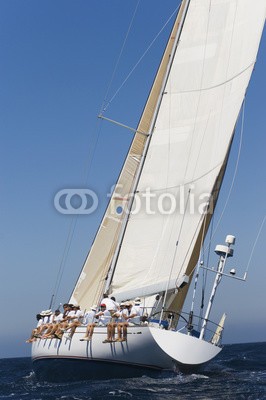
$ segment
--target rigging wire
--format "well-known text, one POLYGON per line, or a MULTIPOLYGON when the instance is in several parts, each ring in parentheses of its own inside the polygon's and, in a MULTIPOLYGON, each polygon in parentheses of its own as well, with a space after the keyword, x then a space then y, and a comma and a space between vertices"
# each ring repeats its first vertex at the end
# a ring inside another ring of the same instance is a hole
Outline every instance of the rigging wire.
POLYGON ((247 274, 251 261, 256 246, 261 233, 266 219, 266 215, 265 215, 262 222, 260 227, 256 238, 252 248, 249 260, 247 266, 246 270, 246 274, 247 274))
MULTIPOLYGON (((242 142, 243 124, 243 122, 244 118, 242 119, 241 140, 238 155, 236 166, 232 183, 229 192, 225 206, 222 214, 219 220, 216 228, 214 233, 214 235, 216 231, 221 220, 226 207, 228 203, 229 199, 234 183, 239 162, 241 146, 242 142)), ((205 57, 205 53, 207 44, 209 29, 209 17, 208 20, 205 38, 204 56, 203 60, 203 64, 201 74, 200 88, 201 86, 202 88, 204 69, 205 57)), ((190 162, 190 157, 192 146, 192 140, 190 144, 189 155, 186 167, 185 174, 185 176, 187 171, 189 160, 190 162)), ((193 274, 197 266, 197 263, 191 271, 189 275, 190 276, 193 274)), ((195 121, 198 114, 199 101, 200 97, 198 98, 197 111, 195 117, 195 121)), ((205 89, 201 89, 199 95, 200 96, 202 91, 205 89)), ((228 66, 227 70, 228 72, 229 64, 229 59, 228 61, 228 66)), ((196 168, 196 164, 194 170, 195 173, 196 168)), ((203 253, 204 254, 205 253, 205 249, 204 248, 203 253)), ((194 132, 195 130, 195 123, 194 125, 194 132)), ((185 257, 183 263, 183 265, 185 261, 185 257)), ((244 111, 243 112, 242 116, 244 115, 244 111)), ((211 5, 211 0, 210 2, 210 7, 211 5)), ((210 240, 210 242, 212 238, 211 236, 210 240)), ((232 40, 232 36, 231 35, 231 40, 232 40)), ((236 12, 235 15, 236 17, 236 12)), ((243 103, 244 105, 244 100, 243 103)))
POLYGON ((105 112, 115 98, 124 86, 135 70, 149 51, 158 38, 172 19, 178 10, 180 6, 178 6, 170 16, 167 20, 163 26, 152 41, 148 47, 142 55, 121 84, 108 102, 105 107, 103 111, 105 112))
POLYGON ((105 112, 106 110, 107 104, 108 106, 110 102, 108 103, 107 101, 110 89, 112 84, 121 59, 123 53, 128 37, 131 30, 132 25, 140 2, 140 0, 138 0, 137 4, 135 9, 131 20, 123 43, 118 57, 109 83, 107 89, 104 99, 103 104, 101 110, 101 114, 105 112), (106 107, 105 105, 106 103, 106 107))
MULTIPOLYGON (((211 241, 215 234, 222 219, 225 211, 227 207, 235 181, 238 169, 242 147, 243 134, 244 128, 245 107, 245 96, 242 105, 242 119, 241 124, 240 139, 238 152, 235 169, 234 172, 233 177, 229 191, 226 199, 225 204, 219 219, 213 233, 213 236, 209 238, 211 241)), ((235 20, 237 12, 237 6, 236 4, 235 13, 233 27, 231 38, 230 49, 231 51, 233 35, 235 27, 235 20)), ((230 63, 228 62, 231 60, 228 60, 227 68, 227 72, 228 72, 229 67, 230 63)), ((230 50, 229 53, 230 55, 230 50)))
MULTIPOLYGON (((228 193, 225 203, 220 216, 213 232, 212 235, 209 240, 211 242, 218 229, 226 209, 233 189, 235 182, 239 164, 242 147, 244 129, 245 109, 245 98, 242 105, 242 116, 240 134, 239 146, 238 151, 237 158, 234 171, 232 180, 228 193)), ((210 244, 211 243, 208 243, 208 248, 210 244)))
MULTIPOLYGON (((77 224, 78 216, 77 214, 72 217, 70 223, 69 228, 65 245, 61 259, 57 275, 53 292, 50 303, 51 307, 55 304, 58 293, 64 272, 68 256, 72 243, 75 231, 77 224)), ((88 183, 89 176, 99 140, 101 130, 102 122, 101 120, 97 119, 97 123, 94 132, 96 132, 96 137, 90 148, 89 152, 87 165, 84 172, 84 185, 88 183)), ((140 0, 138 2, 134 12, 124 41, 117 60, 106 92, 105 99, 103 103, 103 107, 110 90, 113 81, 117 70, 119 65, 120 60, 134 19, 140 2, 140 0)))
POLYGON ((64 248, 56 278, 50 305, 49 309, 53 307, 56 301, 61 282, 64 271, 65 270, 66 262, 68 256, 76 225, 77 221, 77 215, 76 215, 71 218, 71 220, 66 241, 64 248))
MULTIPOLYGON (((201 323, 203 317, 203 313, 205 302, 205 293, 207 282, 208 274, 208 270, 205 270, 205 268, 202 268, 202 280, 201 299, 200 310, 199 314, 198 325, 198 330, 200 330, 200 321, 201 323)), ((209 243, 207 256, 206 265, 207 269, 209 266, 210 253, 211 245, 211 241, 210 239, 209 243)), ((210 238, 212 235, 214 223, 214 216, 211 220, 210 227, 210 238)), ((203 263, 204 261, 204 249, 202 252, 203 258, 203 263)))
MULTIPOLYGON (((217 229, 222 218, 228 203, 234 184, 238 168, 241 150, 242 142, 243 131, 244 113, 244 100, 243 102, 243 109, 242 118, 241 133, 241 137, 238 155, 237 159, 236 166, 234 173, 233 179, 231 185, 227 198, 224 208, 219 220, 218 221, 215 231, 213 233, 212 237, 210 238, 210 242, 217 229)), ((208 33, 208 28, 207 28, 205 40, 205 48, 206 46, 207 39, 208 33)), ((201 78, 201 83, 203 80, 204 63, 203 66, 201 78)), ((189 275, 190 276, 193 274, 197 265, 194 266, 196 267, 194 267, 189 275)), ((205 252, 205 248, 203 251, 203 255, 205 252)), ((229 65, 229 59, 228 61, 228 67, 229 65)), ((203 299, 204 297, 204 291, 203 293, 203 299)), ((206 284, 206 282, 203 283, 206 284)))
POLYGON ((197 265, 197 270, 194 285, 194 289, 192 298, 192 302, 191 306, 190 313, 193 313, 197 287, 199 273, 200 269, 202 254, 202 248, 204 240, 205 232, 206 228, 207 216, 208 208, 207 206, 203 224, 203 228, 201 237, 200 250, 201 248, 200 252, 197 265))
POLYGON ((163 299, 162 308, 160 316, 160 322, 158 323, 161 323, 162 318, 167 296, 170 282, 173 270, 176 257, 178 248, 179 241, 181 234, 185 217, 186 211, 187 209, 190 196, 190 189, 189 189, 186 202, 185 209, 181 223, 176 244, 174 253, 171 267, 167 283, 165 290, 163 299))
MULTIPOLYGON (((56 302, 58 293, 62 280, 63 275, 65 270, 68 257, 77 225, 78 215, 79 214, 75 214, 71 219, 69 226, 66 242, 64 248, 59 266, 55 284, 51 299, 51 308, 56 302)), ((94 158, 101 131, 101 121, 97 120, 96 128, 92 131, 96 133, 96 137, 91 146, 89 152, 88 157, 88 161, 87 166, 84 171, 83 184, 86 185, 88 181, 91 168, 94 158)))
MULTIPOLYGON (((244 126, 244 119, 245 101, 243 101, 242 110, 242 114, 241 129, 239 145, 237 159, 234 172, 233 177, 226 201, 219 219, 215 228, 214 230, 212 225, 212 230, 210 236, 210 238, 206 246, 203 250, 202 254, 204 254, 207 252, 208 256, 207 261, 207 266, 209 263, 210 248, 212 240, 218 228, 225 211, 226 208, 228 204, 229 200, 235 181, 238 169, 240 158, 241 151, 242 147, 243 138, 244 126)), ((188 275, 190 276, 193 274, 197 266, 196 264, 195 267, 190 271, 192 272, 188 275)), ((207 275, 206 273, 205 275, 205 281, 204 285, 206 285, 207 275)), ((213 222, 213 216, 212 218, 212 224, 213 222)))
MULTIPOLYGON (((205 36, 205 40, 204 53, 202 69, 201 71, 200 86, 202 88, 203 83, 205 59, 205 55, 209 30, 209 16, 208 18, 208 22, 205 36)), ((178 275, 176 281, 177 282, 180 275, 187 256, 192 244, 192 242, 195 236, 200 223, 201 223, 201 218, 198 223, 189 247, 184 258, 178 275)), ((189 150, 189 155, 187 161, 185 170, 184 177, 183 185, 186 185, 185 181, 186 173, 187 175, 188 165, 191 157, 192 147, 192 139, 191 140, 189 150)), ((196 120, 198 115, 201 93, 202 90, 199 91, 199 96, 197 106, 197 110, 195 116, 193 133, 195 132, 196 126, 196 120)), ((181 222, 181 226, 179 234, 177 244, 178 242, 180 237, 183 224, 185 216, 185 212, 184 214, 181 222)), ((171 269, 170 276, 171 276, 173 268, 174 261, 176 256, 177 248, 176 246, 173 262, 171 269)), ((197 263, 189 275, 189 277, 194 273, 196 266, 197 268, 197 263)), ((193 177, 194 179, 194 175, 196 170, 197 163, 196 163, 194 168, 193 177)), ((189 189, 187 201, 189 200, 190 193, 191 189, 189 189)), ((203 241, 203 240, 202 240, 201 245, 202 247, 203 241)), ((167 289, 168 291, 168 286, 169 284, 168 282, 167 289)), ((190 137, 193 138, 193 134, 190 137)), ((203 139, 202 137, 202 141, 203 143, 203 139)), ((215 166, 214 169, 216 168, 215 166)), ((170 277, 169 280, 170 282, 170 277)))
MULTIPOLYGON (((204 305, 205 290, 207 282, 208 271, 203 269, 203 281, 202 296, 201 309, 203 309, 204 305)), ((208 244, 207 256, 206 265, 207 269, 209 267, 210 257, 211 248, 212 240, 210 239, 208 244)), ((211 239, 212 238, 214 223, 214 215, 211 220, 210 229, 210 237, 211 239)), ((205 254, 203 250, 203 255, 205 254)))
MULTIPOLYGON (((241 129, 239 147, 238 152, 237 159, 234 172, 233 177, 226 201, 223 209, 214 231, 210 237, 208 247, 208 258, 209 260, 210 249, 210 245, 213 238, 218 228, 228 204, 235 181, 238 169, 239 164, 243 138, 244 125, 245 107, 245 97, 242 104, 242 114, 241 129)), ((194 273, 196 266, 192 269, 191 274, 193 274, 194 273)), ((231 40, 230 49, 232 45, 232 38, 233 36, 231 36, 231 40)), ((205 254, 206 249, 207 248, 203 249, 203 254, 205 254)), ((229 63, 229 59, 228 62, 227 71, 228 73, 229 63)), ((205 44, 206 45, 207 40, 207 36, 206 35, 205 44)), ((236 10, 235 12, 235 19, 236 17, 236 10)), ((207 279, 207 275, 205 273, 206 277, 207 279)), ((233 35, 233 31, 232 30, 232 35, 233 35)), ((235 28, 235 24, 234 22, 234 26, 235 28)), ((207 28, 207 32, 208 34, 208 30, 207 28)), ((206 282, 205 280, 205 284, 206 286, 206 282)), ((236 9, 237 11, 237 6, 236 9)))

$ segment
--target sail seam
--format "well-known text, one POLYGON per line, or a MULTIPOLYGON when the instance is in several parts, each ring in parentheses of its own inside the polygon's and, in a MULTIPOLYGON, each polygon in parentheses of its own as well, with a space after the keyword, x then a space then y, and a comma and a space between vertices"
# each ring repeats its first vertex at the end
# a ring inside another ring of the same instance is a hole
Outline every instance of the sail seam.
POLYGON ((237 78, 243 74, 248 70, 251 68, 253 69, 255 64, 255 61, 254 61, 244 69, 239 72, 239 73, 228 79, 215 85, 204 88, 195 89, 182 91, 172 91, 171 94, 176 94, 195 93, 205 91, 207 91, 215 89, 215 88, 223 86, 237 78))
MULTIPOLYGON (((155 189, 150 188, 148 189, 152 189, 153 192, 158 192, 162 191, 167 190, 178 188, 180 188, 180 187, 195 183, 196 182, 205 177, 211 173, 216 169, 220 167, 223 163, 222 162, 218 164, 213 168, 209 170, 204 174, 195 179, 192 180, 184 183, 182 184, 175 185, 170 187, 159 188, 155 189)), ((138 193, 145 193, 143 192, 147 189, 143 190, 138 190, 138 193)))

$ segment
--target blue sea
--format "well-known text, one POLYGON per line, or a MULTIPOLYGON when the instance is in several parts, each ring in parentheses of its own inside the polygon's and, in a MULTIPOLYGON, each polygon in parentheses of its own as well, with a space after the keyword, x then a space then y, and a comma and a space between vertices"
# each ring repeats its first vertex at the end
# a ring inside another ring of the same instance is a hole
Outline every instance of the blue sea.
POLYGON ((128 379, 94 380, 66 383, 58 383, 38 382, 32 370, 31 360, 27 358, 0 359, 0 399, 29 400, 54 400, 121 399, 153 399, 172 400, 200 399, 204 400, 215 399, 221 400, 225 399, 232 400, 238 399, 261 400, 266 399, 266 343, 253 343, 251 344, 226 345, 219 356, 196 373, 190 374, 172 373, 168 372, 160 373, 154 378, 145 376, 128 379))

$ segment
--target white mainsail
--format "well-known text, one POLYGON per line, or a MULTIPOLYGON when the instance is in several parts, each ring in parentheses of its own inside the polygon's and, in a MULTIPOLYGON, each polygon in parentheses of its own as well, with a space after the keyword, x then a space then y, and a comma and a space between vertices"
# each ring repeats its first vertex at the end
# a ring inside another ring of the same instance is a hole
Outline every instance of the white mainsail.
POLYGON ((178 287, 186 274, 190 275, 195 256, 195 246, 199 247, 204 218, 202 212, 209 197, 220 185, 232 139, 235 125, 255 62, 265 17, 265 0, 256 0, 256 8, 249 0, 186 0, 182 5, 136 133, 117 184, 117 189, 112 197, 71 297, 70 301, 78 303, 85 308, 99 300, 105 286, 107 274, 117 248, 128 202, 148 137, 138 132, 153 132, 138 184, 132 210, 137 210, 131 214, 124 233, 109 292, 113 292, 120 299, 147 295, 178 287), (151 125, 168 65, 169 55, 175 51, 172 65, 154 126, 151 125), (173 45, 184 11, 184 5, 188 6, 177 47, 173 51, 173 45), (114 213, 118 205, 124 207, 121 214, 114 213))
POLYGON ((162 100, 155 124, 151 140, 137 188, 137 197, 133 205, 133 210, 142 204, 138 211, 130 215, 117 262, 110 291, 116 294, 117 298, 132 298, 136 295, 143 296, 177 287, 185 274, 203 223, 204 218, 199 209, 207 198, 207 194, 212 194, 215 183, 224 165, 232 139, 235 125, 255 62, 265 17, 265 0, 256 0, 256 6, 248 0, 235 1, 221 0, 191 0, 162 100), (143 200, 142 196, 151 198, 150 204, 143 200))

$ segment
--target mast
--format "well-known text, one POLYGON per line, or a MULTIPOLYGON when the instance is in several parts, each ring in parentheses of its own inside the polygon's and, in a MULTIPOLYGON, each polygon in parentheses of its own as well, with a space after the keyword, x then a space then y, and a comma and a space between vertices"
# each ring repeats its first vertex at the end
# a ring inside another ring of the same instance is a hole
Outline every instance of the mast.
MULTIPOLYGON (((116 185, 107 208, 93 242, 71 295, 70 302, 79 304, 85 308, 92 304, 98 303, 106 286, 106 278, 116 249, 120 231, 125 217, 125 210, 120 214, 115 213, 117 206, 121 206, 121 199, 125 199, 126 204, 128 195, 134 191, 132 189, 134 181, 143 153, 147 137, 143 133, 150 132, 151 122, 160 93, 162 84, 172 51, 175 38, 180 24, 180 19, 178 16, 171 31, 169 40, 162 58, 153 84, 129 150, 116 185), (116 188, 119 188, 119 196, 116 195, 116 188)), ((180 7, 178 15, 180 16, 184 7, 184 1, 180 7)))
MULTIPOLYGON (((158 113, 164 92, 167 81, 171 68, 174 57, 185 19, 186 14, 189 6, 190 0, 184 0, 181 5, 180 10, 177 16, 174 27, 178 22, 178 27, 170 56, 164 77, 162 82, 160 91, 151 122, 150 128, 147 134, 147 139, 141 160, 135 179, 130 200, 128 207, 127 212, 124 219, 121 231, 114 256, 109 270, 108 277, 104 291, 108 292, 113 276, 115 269, 116 264, 119 254, 128 222, 130 217, 130 214, 134 200, 134 197, 136 193, 136 189, 138 184, 146 157, 149 147, 158 113)), ((171 34, 167 44, 171 43, 171 34)), ((155 79, 154 87, 157 83, 155 79)))

